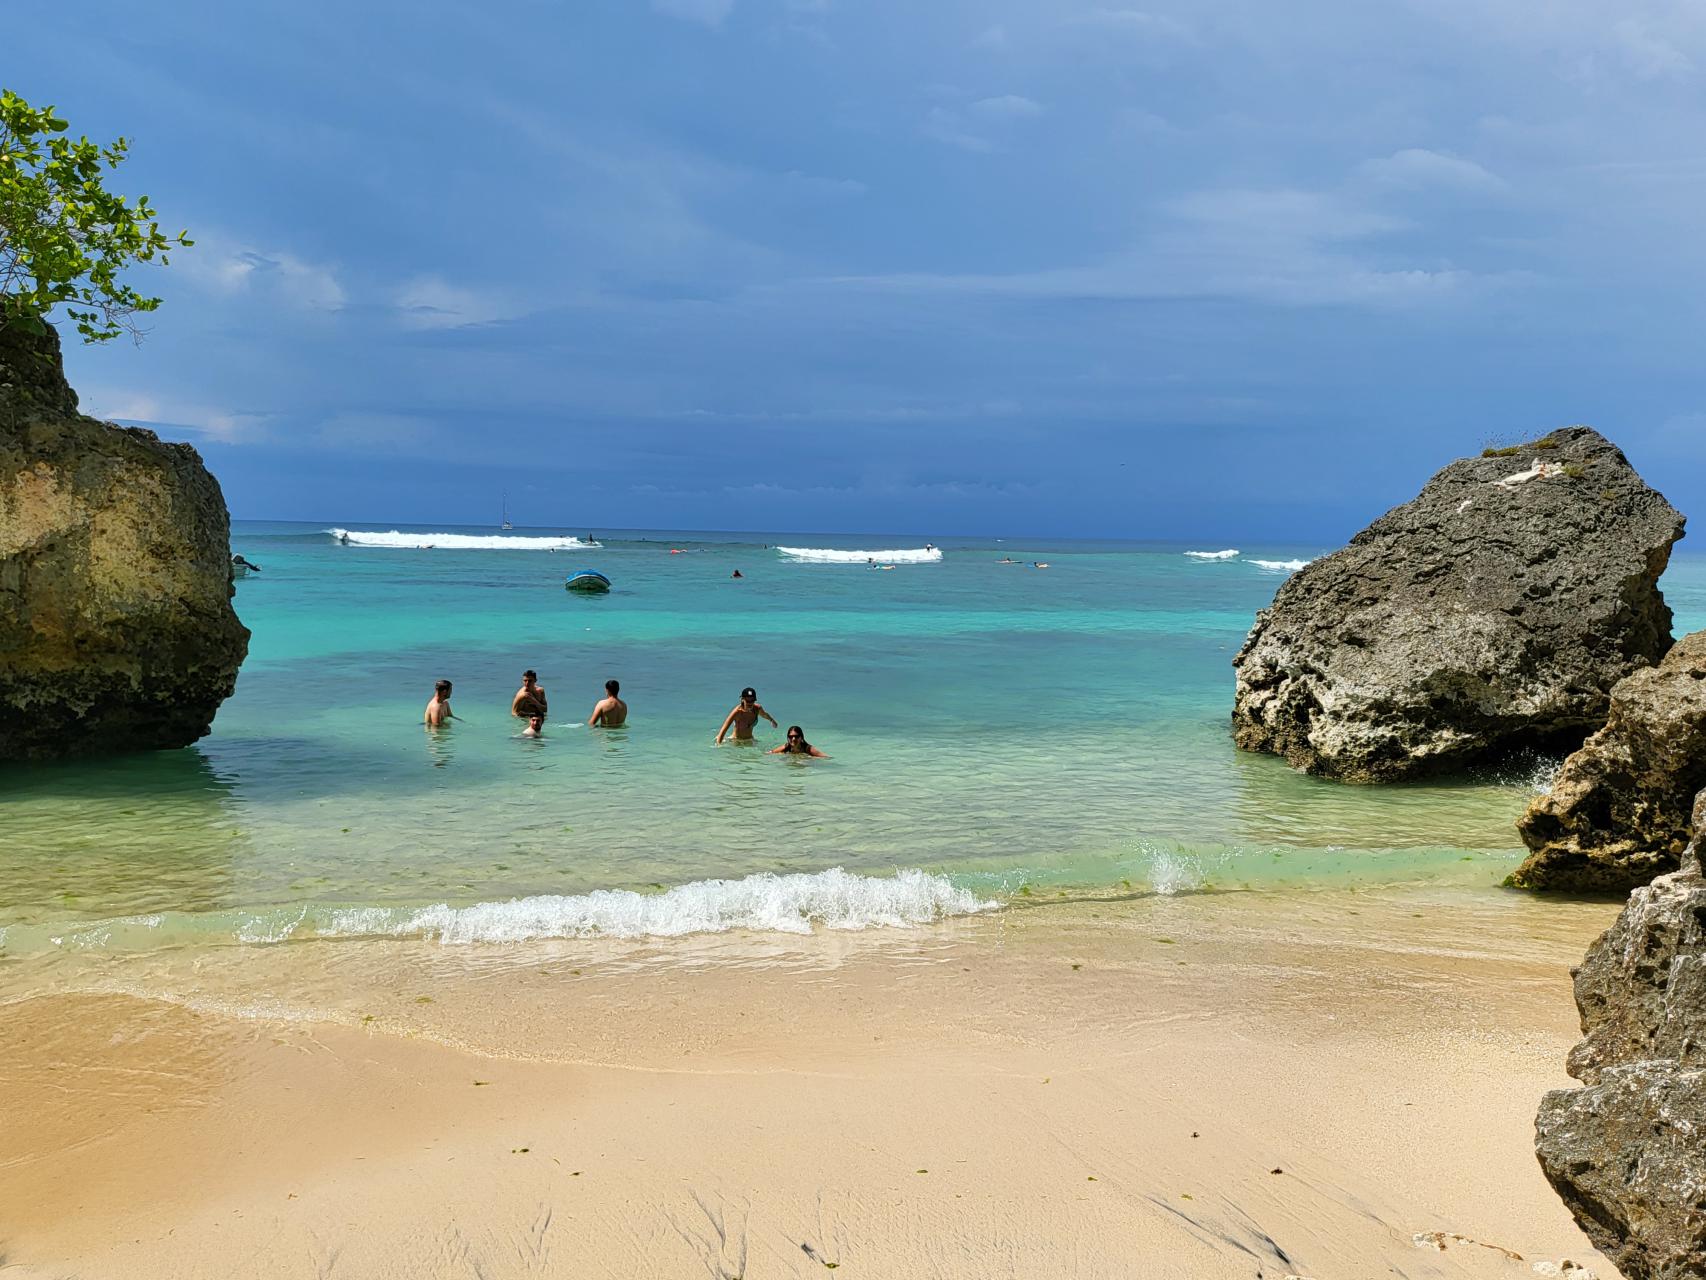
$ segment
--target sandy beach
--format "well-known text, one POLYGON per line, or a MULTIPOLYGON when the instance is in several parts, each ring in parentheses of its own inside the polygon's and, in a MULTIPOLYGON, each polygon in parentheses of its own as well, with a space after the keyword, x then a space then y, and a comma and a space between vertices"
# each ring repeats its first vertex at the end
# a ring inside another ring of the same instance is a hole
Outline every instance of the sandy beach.
POLYGON ((1533 1112, 1576 1034, 1567 970, 1616 909, 1484 891, 1382 889, 1157 897, 1024 908, 912 930, 458 947, 416 941, 323 943, 72 960, 28 987, 5 987, 0 1270, 22 1277, 783 1276, 1312 1276, 1527 1276, 1567 1260, 1613 1278, 1542 1179, 1531 1152, 1533 1112))

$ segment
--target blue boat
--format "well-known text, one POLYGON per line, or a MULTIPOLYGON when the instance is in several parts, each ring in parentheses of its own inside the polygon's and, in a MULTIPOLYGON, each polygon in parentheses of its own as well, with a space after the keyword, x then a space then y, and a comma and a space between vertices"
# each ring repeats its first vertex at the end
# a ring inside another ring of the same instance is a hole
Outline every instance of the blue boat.
POLYGON ((610 588, 609 579, 602 573, 590 570, 581 570, 569 576, 565 583, 565 590, 587 593, 607 593, 610 588))

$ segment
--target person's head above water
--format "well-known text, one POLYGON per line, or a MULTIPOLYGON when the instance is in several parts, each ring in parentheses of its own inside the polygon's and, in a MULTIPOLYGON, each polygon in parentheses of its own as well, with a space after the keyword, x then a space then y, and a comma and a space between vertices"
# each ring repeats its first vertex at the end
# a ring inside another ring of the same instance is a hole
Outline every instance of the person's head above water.
POLYGON ((620 687, 619 681, 614 679, 610 679, 605 682, 604 686, 607 694, 613 697, 618 695, 620 687))
POLYGON ((742 703, 755 703, 757 699, 756 690, 751 687, 745 687, 740 694, 740 699, 742 703))
POLYGON ((523 672, 522 679, 524 684, 530 684, 536 682, 536 672, 532 670, 527 670, 523 672))
POLYGON ((810 754, 812 750, 811 745, 805 739, 802 728, 797 725, 792 725, 787 729, 785 750, 790 753, 797 753, 810 754))
POLYGON ((447 679, 440 679, 435 684, 435 692, 438 697, 447 699, 451 696, 452 688, 452 682, 447 679))

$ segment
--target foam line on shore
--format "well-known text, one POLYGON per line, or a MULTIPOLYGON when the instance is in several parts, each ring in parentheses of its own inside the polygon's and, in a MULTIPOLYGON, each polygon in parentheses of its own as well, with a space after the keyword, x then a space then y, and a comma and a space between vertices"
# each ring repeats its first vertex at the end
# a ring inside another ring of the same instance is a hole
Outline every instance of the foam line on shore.
POLYGON ((442 550, 553 550, 599 548, 601 543, 584 541, 573 536, 473 535, 444 532, 360 531, 333 527, 325 531, 329 536, 355 546, 401 549, 419 549, 425 547, 442 550))
POLYGON ((822 548, 806 548, 777 546, 776 551, 794 560, 818 563, 865 563, 872 560, 882 563, 933 563, 944 559, 940 548, 931 547, 910 549, 870 550, 846 550, 822 548))
POLYGON ((810 933, 814 927, 855 930, 876 927, 903 927, 991 909, 999 904, 978 899, 943 876, 907 869, 892 877, 872 877, 836 868, 821 872, 780 875, 763 873, 736 880, 705 880, 682 885, 656 895, 607 890, 578 895, 547 895, 458 907, 441 904, 420 909, 362 908, 334 912, 319 932, 324 936, 386 936, 423 937, 449 944, 588 937, 668 937, 742 929, 800 934, 810 933))
POLYGON ((942 875, 909 868, 890 876, 865 875, 835 868, 814 873, 761 873, 738 879, 706 879, 650 894, 624 890, 601 890, 569 895, 540 895, 462 905, 295 905, 202 914, 173 912, 53 925, 11 927, 0 937, 1 955, 46 950, 69 952, 151 950, 187 941, 263 945, 314 939, 418 938, 452 944, 586 938, 662 938, 737 930, 810 935, 817 928, 836 930, 906 927, 998 909, 1001 902, 979 896, 942 875))

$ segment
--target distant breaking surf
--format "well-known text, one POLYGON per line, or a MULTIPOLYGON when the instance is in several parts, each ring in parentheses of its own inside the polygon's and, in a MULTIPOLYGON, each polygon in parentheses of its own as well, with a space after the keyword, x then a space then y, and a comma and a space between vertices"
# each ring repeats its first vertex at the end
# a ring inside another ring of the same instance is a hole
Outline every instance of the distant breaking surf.
POLYGON ((601 543, 584 541, 572 536, 471 535, 442 532, 413 533, 394 530, 386 532, 369 532, 332 528, 325 531, 334 538, 352 545, 401 549, 416 549, 424 547, 454 550, 547 550, 597 548, 601 543))
POLYGON ((1310 560, 1298 559, 1280 561, 1257 559, 1252 559, 1248 562, 1259 568, 1270 571, 1290 573, 1301 569, 1308 564, 1310 560))
POLYGON ((1212 561, 1230 560, 1237 557, 1241 553, 1236 548, 1216 551, 1210 551, 1190 550, 1183 553, 1187 556, 1201 560, 1212 561))
POLYGON ((879 563, 930 563, 942 560, 943 554, 940 548, 930 547, 926 548, 883 550, 846 550, 815 548, 802 548, 778 546, 776 550, 786 556, 799 561, 823 563, 865 563, 873 560, 879 563))

